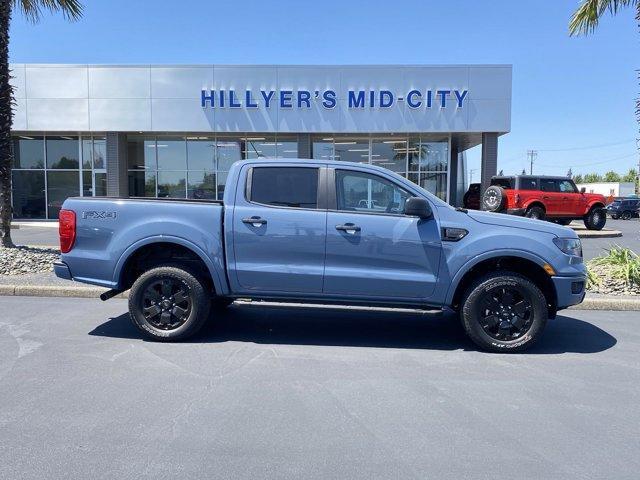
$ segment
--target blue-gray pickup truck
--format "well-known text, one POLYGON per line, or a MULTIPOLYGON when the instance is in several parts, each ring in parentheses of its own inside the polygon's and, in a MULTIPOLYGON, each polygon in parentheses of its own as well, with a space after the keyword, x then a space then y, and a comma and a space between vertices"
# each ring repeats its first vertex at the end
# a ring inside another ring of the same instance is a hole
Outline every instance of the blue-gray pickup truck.
POLYGON ((455 208, 393 172, 371 165, 333 161, 297 160, 248 160, 235 163, 229 172, 223 201, 207 200, 123 198, 68 198, 60 214, 61 259, 54 266, 57 276, 108 288, 103 300, 129 289, 129 308, 132 321, 145 335, 157 340, 181 340, 195 333, 212 314, 239 298, 274 301, 403 307, 457 311, 467 335, 481 348, 492 351, 521 351, 539 339, 546 323, 559 310, 584 300, 586 275, 580 240, 571 229, 542 221, 455 208))

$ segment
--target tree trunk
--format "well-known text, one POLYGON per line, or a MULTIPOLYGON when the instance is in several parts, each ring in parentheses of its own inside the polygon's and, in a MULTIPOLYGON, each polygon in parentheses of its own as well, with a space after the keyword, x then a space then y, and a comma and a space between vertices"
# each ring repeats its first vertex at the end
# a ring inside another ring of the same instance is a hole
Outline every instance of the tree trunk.
POLYGON ((12 111, 13 99, 13 88, 10 84, 9 55, 9 31, 12 8, 12 0, 0 0, 0 233, 1 247, 14 247, 11 237, 11 219, 12 215, 11 200, 11 175, 13 160, 11 141, 12 111))

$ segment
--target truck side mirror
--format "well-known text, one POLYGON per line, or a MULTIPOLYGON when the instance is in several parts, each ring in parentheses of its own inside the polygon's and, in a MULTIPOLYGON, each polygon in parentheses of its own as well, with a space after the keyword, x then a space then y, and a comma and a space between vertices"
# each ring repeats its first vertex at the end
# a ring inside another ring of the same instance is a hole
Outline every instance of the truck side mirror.
POLYGON ((581 195, 582 194, 586 193, 586 187, 582 187, 580 190, 581 195))
POLYGON ((419 197, 411 197, 406 200, 404 212, 405 215, 418 217, 421 219, 427 219, 432 217, 433 213, 429 203, 426 199, 419 197))

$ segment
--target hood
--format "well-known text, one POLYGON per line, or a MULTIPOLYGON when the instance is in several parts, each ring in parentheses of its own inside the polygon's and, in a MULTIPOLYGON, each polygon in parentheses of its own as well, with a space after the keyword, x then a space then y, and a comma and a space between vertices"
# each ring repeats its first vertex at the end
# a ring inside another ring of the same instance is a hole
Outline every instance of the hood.
POLYGON ((524 229, 538 232, 542 232, 566 238, 577 238, 577 234, 570 228, 553 223, 541 220, 537 220, 500 213, 496 213, 473 210, 469 210, 468 215, 475 220, 484 224, 494 225, 524 229))

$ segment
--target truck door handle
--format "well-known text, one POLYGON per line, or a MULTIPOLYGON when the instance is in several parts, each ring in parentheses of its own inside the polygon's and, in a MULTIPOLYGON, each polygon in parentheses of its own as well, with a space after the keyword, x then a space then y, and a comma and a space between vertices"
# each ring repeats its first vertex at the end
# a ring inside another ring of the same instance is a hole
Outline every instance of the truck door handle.
POLYGON ((361 228, 352 223, 348 223, 341 225, 337 225, 335 226, 336 230, 343 231, 347 233, 352 235, 361 230, 361 228))
POLYGON ((249 218, 244 218, 243 217, 242 222, 246 224, 250 224, 255 227, 259 227, 267 223, 267 220, 261 218, 261 217, 257 216, 253 216, 249 218))

